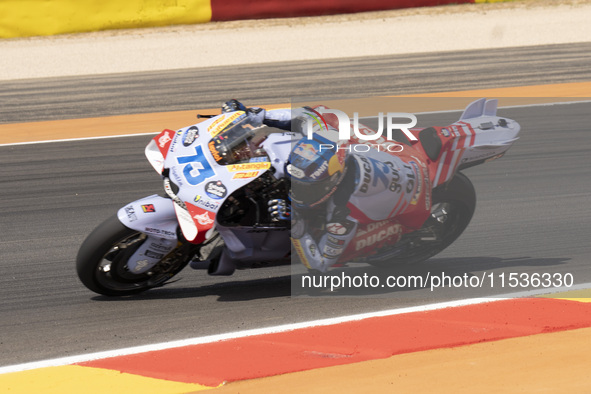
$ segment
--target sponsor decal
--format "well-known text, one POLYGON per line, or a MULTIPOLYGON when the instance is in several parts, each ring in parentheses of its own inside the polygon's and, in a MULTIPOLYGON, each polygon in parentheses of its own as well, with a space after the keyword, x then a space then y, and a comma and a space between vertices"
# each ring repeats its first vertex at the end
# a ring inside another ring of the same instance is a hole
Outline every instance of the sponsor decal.
POLYGON ((161 229, 146 227, 145 230, 145 232, 153 234, 159 234, 176 237, 176 233, 173 231, 169 231, 161 229))
POLYGON ((198 206, 213 211, 217 210, 221 204, 218 202, 205 199, 203 199, 200 195, 196 195, 194 201, 198 206))
POLYGON ((317 250, 315 245, 314 244, 310 244, 309 246, 309 250, 313 258, 314 257, 316 256, 316 250, 317 250))
POLYGON ((227 193, 227 189, 224 184, 220 181, 213 181, 207 183, 204 188, 206 194, 210 197, 214 199, 222 199, 226 197, 227 193))
POLYGON ((307 160, 313 161, 315 158, 316 153, 318 152, 314 145, 307 143, 303 143, 298 146, 294 149, 293 153, 298 155, 302 157, 307 160))
POLYGON ((208 127, 208 131, 212 137, 214 137, 227 127, 230 123, 244 115, 245 112, 239 111, 227 116, 221 117, 217 119, 208 127))
POLYGON ((164 254, 154 252, 150 250, 146 250, 144 254, 146 257, 156 259, 162 259, 164 256, 164 254))
POLYGON ((392 172, 391 177, 391 182, 389 186, 389 190, 395 193, 399 193, 403 187, 399 184, 400 178, 399 168, 398 165, 392 162, 389 161, 384 163, 390 168, 388 169, 392 172))
POLYGON ((416 172, 414 171, 418 170, 418 168, 414 162, 412 162, 412 166, 407 164, 403 164, 403 168, 406 169, 406 184, 405 193, 408 194, 412 193, 415 188, 416 172))
POLYGON ((252 172, 248 172, 238 173, 234 174, 233 179, 244 179, 253 178, 257 176, 259 172, 257 171, 250 171, 252 172))
POLYGON ((446 128, 442 128, 441 130, 441 134, 445 137, 449 137, 451 135, 448 129, 446 128))
POLYGON ((334 258, 339 257, 342 253, 343 249, 341 248, 334 248, 326 244, 323 250, 323 255, 329 258, 334 258))
POLYGON ((375 230, 388 225, 391 224, 391 220, 382 220, 384 221, 375 222, 367 224, 365 227, 362 227, 357 230, 356 235, 358 237, 375 230))
MULTIPOLYGON (((211 238, 211 232, 207 232, 214 226, 215 220, 215 213, 204 209, 190 202, 186 201, 185 202, 187 209, 182 211, 187 213, 186 219, 191 221, 191 224, 193 228, 192 240, 199 243, 205 241, 209 235, 211 238)), ((188 223, 184 224, 188 227, 188 223)))
POLYGON ((411 200, 410 204, 412 205, 416 205, 421 194, 422 190, 422 180, 421 169, 420 171, 418 164, 413 161, 409 162, 412 166, 419 179, 418 179, 416 191, 411 200))
POLYGON ((215 211, 218 209, 219 209, 220 204, 216 202, 210 200, 206 200, 202 199, 202 200, 196 202, 196 205, 208 210, 215 211))
POLYGON ((165 129, 157 136, 153 138, 159 150, 163 157, 166 157, 170 147, 172 141, 175 136, 175 131, 165 129))
POLYGON ((421 163, 423 168, 423 171, 425 179, 424 184, 425 182, 425 206, 426 210, 430 210, 431 208, 431 182, 429 176, 429 172, 424 163, 421 163))
POLYGON ((155 208, 153 204, 146 204, 141 206, 144 213, 154 213, 156 212, 155 208))
POLYGON ((208 147, 213 157, 216 161, 217 162, 221 161, 223 159, 220 155, 219 151, 214 146, 215 144, 213 140, 209 142, 208 147))
POLYGON ((169 130, 167 130, 163 132, 163 133, 158 139, 158 146, 162 149, 169 143, 173 140, 172 139, 170 135, 171 131, 169 130))
POLYGON ((209 225, 214 223, 214 220, 210 217, 208 212, 204 212, 203 214, 193 216, 197 221, 199 224, 204 226, 209 225))
POLYGON ((286 168, 289 175, 290 175, 296 178, 301 179, 305 177, 305 172, 302 170, 290 164, 288 164, 286 168))
POLYGON ((230 172, 250 171, 259 170, 266 170, 270 168, 272 163, 268 162, 261 162, 259 163, 248 163, 236 164, 225 166, 230 172))
POLYGON ((172 141, 169 148, 169 152, 174 153, 176 149, 177 144, 180 140, 181 139, 177 137, 183 133, 181 133, 178 132, 174 134, 172 141))
POLYGON ((327 161, 324 161, 320 167, 313 173, 309 176, 313 179, 317 179, 327 171, 329 166, 327 161))
POLYGON ((363 175, 362 184, 360 188, 360 192, 365 193, 368 191, 370 182, 372 178, 371 173, 371 166, 369 160, 365 157, 361 156, 358 158, 362 161, 363 175))
POLYGON ((401 233, 401 226, 398 224, 394 224, 376 231, 368 231, 365 236, 361 238, 357 237, 355 245, 356 251, 360 250, 373 245, 379 242, 387 241, 390 238, 395 236, 399 237, 401 233))
POLYGON ((306 256, 302 246, 300 240, 292 238, 292 243, 297 254, 302 262, 308 269, 312 268, 306 256))
POLYGON ((149 248, 153 249, 157 251, 163 252, 167 252, 171 249, 169 246, 157 244, 157 243, 152 242, 151 244, 150 242, 149 248))
POLYGON ((170 174, 172 174, 172 178, 174 179, 174 182, 177 186, 182 187, 184 184, 184 180, 178 173, 176 167, 172 167, 170 171, 170 174))
POLYGON ((345 240, 339 239, 329 234, 327 238, 329 242, 336 246, 340 246, 345 244, 345 240))
POLYGON ((136 216, 134 208, 131 205, 124 208, 129 221, 132 222, 137 220, 137 216, 136 216))
POLYGON ((186 130, 182 139, 183 144, 184 146, 188 146, 192 144, 199 136, 199 131, 197 126, 191 126, 186 130))

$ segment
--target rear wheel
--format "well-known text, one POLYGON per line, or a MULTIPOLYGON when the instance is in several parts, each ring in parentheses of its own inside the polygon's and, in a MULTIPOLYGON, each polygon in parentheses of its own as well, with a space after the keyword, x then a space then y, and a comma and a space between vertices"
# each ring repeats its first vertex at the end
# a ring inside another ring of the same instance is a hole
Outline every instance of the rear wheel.
POLYGON ((82 244, 77 255, 76 266, 78 275, 83 284, 89 289, 97 293, 109 296, 121 296, 139 293, 154 287, 161 286, 185 267, 198 249, 197 245, 179 243, 179 245, 146 273, 134 274, 127 267, 128 260, 147 238, 145 234, 125 227, 115 215, 97 227, 86 239, 82 244))
POLYGON ((376 258, 370 260, 369 264, 386 267, 393 264, 402 263, 409 264, 422 262, 437 254, 453 243, 462 233, 469 224, 474 212, 476 204, 476 192, 471 182, 463 173, 457 173, 449 183, 433 190, 431 215, 424 224, 420 230, 403 236, 401 240, 390 250, 379 251, 376 258))

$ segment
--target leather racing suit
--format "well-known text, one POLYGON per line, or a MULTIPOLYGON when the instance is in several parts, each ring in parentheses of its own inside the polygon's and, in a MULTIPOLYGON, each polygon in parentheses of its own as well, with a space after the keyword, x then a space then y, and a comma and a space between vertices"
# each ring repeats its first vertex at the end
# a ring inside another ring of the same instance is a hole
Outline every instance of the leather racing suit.
MULTIPOLYGON (((431 207, 431 185, 424 153, 407 145, 400 144, 401 149, 395 152, 391 152, 376 145, 353 144, 349 147, 345 175, 335 191, 325 203, 312 209, 304 207, 294 207, 292 214, 292 242, 301 260, 308 268, 324 272, 338 261, 355 238, 359 230, 365 231, 366 225, 372 223, 396 223, 390 226, 380 241, 394 243, 402 236, 402 229, 419 229, 430 215, 431 207), (322 217, 324 223, 312 225, 309 219, 322 217)), ((267 111, 259 108, 250 108, 250 116, 256 117, 265 125, 291 131, 291 120, 297 116, 297 110, 283 109, 267 111)), ((358 248, 364 246, 362 239, 352 246, 358 248)))

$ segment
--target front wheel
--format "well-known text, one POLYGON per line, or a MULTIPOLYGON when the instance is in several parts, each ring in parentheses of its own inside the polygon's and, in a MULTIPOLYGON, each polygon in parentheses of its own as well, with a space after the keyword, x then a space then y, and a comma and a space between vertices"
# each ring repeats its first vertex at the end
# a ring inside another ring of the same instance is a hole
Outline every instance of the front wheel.
POLYGON ((147 238, 145 234, 128 228, 122 224, 115 215, 98 226, 86 239, 82 244, 79 250, 76 261, 77 274, 82 283, 89 289, 97 293, 108 296, 121 296, 139 293, 154 287, 161 286, 185 267, 196 251, 197 245, 181 243, 159 262, 148 272, 140 274, 134 274, 127 267, 128 260, 147 238))
POLYGON ((421 229, 415 232, 407 234, 390 250, 382 253, 378 252, 378 257, 369 261, 373 265, 386 267, 393 264, 400 263, 412 264, 421 262, 439 253, 449 246, 459 237, 469 224, 475 210, 476 202, 476 192, 471 182, 463 173, 457 173, 450 182, 433 190, 431 215, 423 225, 421 229))

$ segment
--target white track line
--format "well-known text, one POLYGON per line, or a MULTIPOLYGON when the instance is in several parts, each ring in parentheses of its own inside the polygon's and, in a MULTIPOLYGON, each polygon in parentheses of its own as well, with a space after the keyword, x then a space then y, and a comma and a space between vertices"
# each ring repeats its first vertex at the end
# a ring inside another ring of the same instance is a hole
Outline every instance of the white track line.
POLYGON ((591 283, 585 283, 568 288, 564 287, 551 289, 539 289, 499 295, 494 297, 486 298, 476 298, 446 302, 372 312, 304 322, 227 333, 140 346, 52 359, 0 367, 0 374, 17 372, 34 369, 68 365, 100 359, 123 356, 168 349, 215 342, 260 335, 285 332, 307 328, 333 325, 372 318, 390 316, 410 313, 430 311, 448 308, 466 306, 519 298, 577 290, 591 289, 591 283))
POLYGON ((0 147, 5 146, 13 146, 24 145, 39 144, 61 142, 67 142, 78 141, 93 140, 131 137, 152 135, 156 135, 159 133, 155 132, 153 133, 147 133, 127 134, 111 136, 106 136, 86 137, 65 139, 49 140, 38 141, 24 142, 12 143, 0 144, 0 147))
MULTIPOLYGON (((112 136, 83 137, 79 138, 64 139, 37 141, 13 143, 0 144, 0 147, 37 144, 63 142, 81 141, 90 140, 94 140, 114 138, 119 138, 154 135, 159 134, 155 132, 153 133, 148 133, 128 134, 112 136)), ((531 107, 548 106, 561 105, 580 104, 591 103, 591 100, 582 100, 580 101, 556 102, 552 103, 530 104, 500 107, 497 109, 527 108, 531 107)), ((464 112, 464 108, 460 110, 450 110, 436 111, 418 112, 414 115, 422 115, 442 113, 464 112)), ((358 119, 369 119, 377 117, 375 116, 370 116, 366 117, 361 117, 358 119)))

